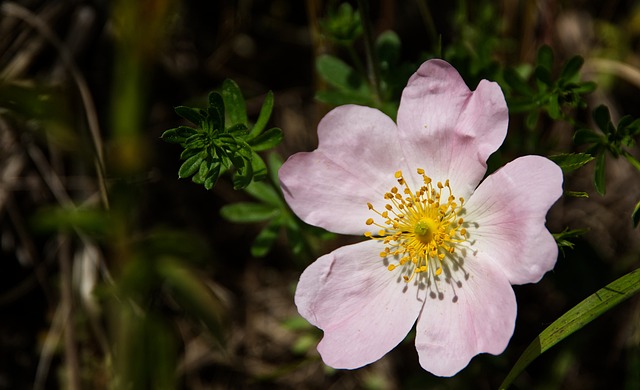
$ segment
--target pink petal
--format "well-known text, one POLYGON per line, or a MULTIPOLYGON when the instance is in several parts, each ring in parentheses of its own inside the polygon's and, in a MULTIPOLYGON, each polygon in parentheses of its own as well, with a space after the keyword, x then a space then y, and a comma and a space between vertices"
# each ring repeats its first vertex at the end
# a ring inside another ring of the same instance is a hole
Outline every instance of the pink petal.
POLYGON ((301 276, 296 292, 295 301, 301 315, 311 323, 324 331, 324 336, 317 348, 324 362, 331 367, 352 369, 366 365, 379 359, 403 340, 412 327, 423 304, 423 298, 417 297, 418 291, 415 287, 400 280, 400 273, 388 270, 379 254, 383 246, 377 241, 370 240, 356 244, 342 247, 320 258, 306 269, 301 276))
POLYGON ((384 208, 383 194, 395 184, 394 172, 403 167, 403 159, 399 152, 396 126, 391 119, 378 110, 361 106, 347 105, 338 107, 327 114, 320 122, 318 128, 319 148, 312 152, 295 154, 288 159, 279 171, 279 175, 285 199, 294 212, 305 222, 335 232, 345 234, 362 234, 369 229, 364 223, 368 218, 376 216, 367 208, 367 201, 384 208))
POLYGON ((562 186, 563 178, 561 169, 548 159, 538 156, 524 156, 513 161, 485 179, 469 200, 466 206, 469 214, 464 219, 472 225, 477 224, 477 230, 472 227, 468 229, 470 239, 475 241, 474 248, 486 253, 504 272, 511 284, 519 284, 536 282, 555 265, 558 251, 556 242, 545 226, 545 217, 549 209, 562 194, 562 186))
POLYGON ((502 143, 506 135, 508 123, 508 110, 502 91, 497 83, 482 80, 474 92, 470 91, 456 70, 446 62, 441 60, 431 60, 424 63, 411 78, 403 92, 397 119, 398 127, 404 152, 409 165, 424 168, 427 175, 437 182, 449 179, 455 195, 466 197, 473 191, 486 172, 486 160, 502 143))
POLYGON ((441 295, 429 294, 417 323, 416 336, 416 345, 421 366, 426 370, 438 376, 452 376, 467 366, 472 357, 480 353, 500 354, 504 351, 513 333, 517 309, 514 293, 504 274, 483 254, 470 254, 457 272, 450 268, 441 274, 438 289, 441 295), (452 283, 446 282, 444 276, 449 272, 452 276, 452 283), (464 278, 465 271, 468 275, 468 279, 464 278))

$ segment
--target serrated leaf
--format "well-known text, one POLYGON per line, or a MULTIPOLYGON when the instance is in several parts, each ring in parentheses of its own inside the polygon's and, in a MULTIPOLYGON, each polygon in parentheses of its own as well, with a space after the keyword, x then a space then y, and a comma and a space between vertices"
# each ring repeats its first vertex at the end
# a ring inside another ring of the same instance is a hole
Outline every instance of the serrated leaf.
POLYGON ((534 359, 565 338, 588 324, 607 311, 635 295, 640 291, 640 269, 636 269, 604 287, 581 302, 568 311, 544 330, 540 334, 526 349, 512 368, 499 388, 506 390, 518 376, 534 359))
POLYGON ((582 153, 566 153, 552 156, 549 156, 549 160, 550 159, 560 166, 565 173, 570 172, 581 167, 594 159, 594 157, 588 154, 582 153))
POLYGON ((245 100, 239 87, 232 79, 225 79, 222 86, 222 94, 228 122, 231 126, 240 124, 245 126, 245 129, 248 125, 248 121, 245 100))
POLYGON ((277 128, 271 128, 254 138, 248 141, 254 151, 262 151, 270 149, 278 145, 282 141, 283 137, 283 133, 281 129, 277 128))
POLYGON ((262 257, 266 255, 270 251, 278 237, 278 234, 281 226, 275 219, 265 226, 256 237, 250 249, 252 256, 257 257, 262 257))
POLYGON ((255 124, 248 135, 247 139, 251 139, 259 135, 265 128, 271 116, 274 104, 274 96, 272 91, 269 91, 266 96, 261 108, 258 118, 255 124))
POLYGON ((179 169, 179 178, 185 178, 191 176, 199 170, 201 164, 204 159, 201 152, 190 157, 183 163, 179 169))
POLYGON ((316 68, 319 74, 327 83, 341 91, 358 92, 362 94, 369 90, 368 86, 360 75, 350 66, 343 61, 333 56, 324 54, 318 57, 316 61, 316 68))
POLYGON ((568 60, 563 67, 560 73, 559 80, 564 81, 568 81, 574 78, 578 73, 580 69, 584 63, 584 59, 581 56, 577 55, 568 60))
POLYGON ((240 202, 223 206, 220 210, 220 213, 222 217, 229 221, 237 223, 245 223, 262 222, 271 219, 280 213, 279 209, 267 204, 248 202, 240 202))
POLYGON ((184 106, 179 106, 174 108, 175 111, 178 115, 192 123, 200 127, 202 121, 206 118, 205 113, 201 109, 184 106))
POLYGON ((593 111, 592 115, 594 120, 599 128, 606 134, 608 134, 610 129, 611 123, 610 115, 608 107, 604 105, 600 105, 593 111))
POLYGON ((632 221, 634 228, 636 228, 640 222, 640 200, 636 205, 633 212, 632 213, 632 221))
POLYGON ((594 180, 595 187, 597 191, 600 195, 605 195, 606 191, 605 174, 605 160, 606 154, 603 152, 598 155, 596 159, 595 171, 594 180))

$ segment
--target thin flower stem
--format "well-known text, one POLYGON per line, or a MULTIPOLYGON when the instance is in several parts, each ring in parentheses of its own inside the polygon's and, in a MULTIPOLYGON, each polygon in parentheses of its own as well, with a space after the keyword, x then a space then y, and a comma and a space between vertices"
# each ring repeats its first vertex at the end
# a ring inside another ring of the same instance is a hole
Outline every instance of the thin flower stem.
POLYGON ((375 55, 374 48, 373 28, 370 17, 369 6, 368 0, 358 0, 358 8, 360 12, 364 35, 365 53, 367 64, 368 75, 369 81, 372 87, 374 96, 373 97, 376 103, 381 103, 380 84, 380 72, 377 59, 375 55))

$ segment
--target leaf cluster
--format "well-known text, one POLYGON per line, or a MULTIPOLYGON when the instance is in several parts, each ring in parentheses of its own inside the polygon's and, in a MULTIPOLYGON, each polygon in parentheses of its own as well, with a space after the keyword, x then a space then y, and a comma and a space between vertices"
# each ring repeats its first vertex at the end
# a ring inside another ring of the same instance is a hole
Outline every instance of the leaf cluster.
POLYGON ((514 68, 506 68, 503 75, 506 85, 511 89, 511 95, 508 99, 510 111, 514 113, 528 112, 525 123, 527 127, 531 129, 535 128, 540 114, 544 112, 553 120, 572 120, 567 112, 573 109, 587 107, 583 96, 595 90, 596 84, 591 81, 579 81, 579 72, 584 62, 583 58, 579 56, 572 57, 563 65, 557 77, 553 78, 554 57, 552 49, 548 46, 543 46, 538 50, 536 62, 533 72, 526 70, 519 72, 514 68))
POLYGON ((248 120, 245 101, 237 84, 228 79, 223 82, 222 93, 211 92, 208 97, 208 107, 204 109, 182 106, 175 107, 176 113, 197 127, 181 126, 165 131, 161 137, 164 141, 177 144, 184 148, 180 156, 183 161, 178 173, 180 178, 191 177, 194 183, 201 184, 208 190, 213 187, 222 173, 230 169, 234 169, 233 184, 235 189, 245 188, 253 181, 265 179, 267 172, 266 164, 257 152, 272 148, 282 141, 282 131, 278 128, 265 129, 273 108, 273 94, 268 92, 256 123, 251 125, 248 120))

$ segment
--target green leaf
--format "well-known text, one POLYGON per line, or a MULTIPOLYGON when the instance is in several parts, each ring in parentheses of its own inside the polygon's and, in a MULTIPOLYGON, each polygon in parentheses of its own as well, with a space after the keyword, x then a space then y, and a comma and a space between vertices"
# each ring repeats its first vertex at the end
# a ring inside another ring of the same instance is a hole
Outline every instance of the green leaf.
POLYGON ((400 57, 401 44, 399 36, 393 31, 388 30, 379 35, 375 43, 377 55, 379 60, 381 69, 387 71, 397 63, 400 57))
POLYGON ((368 86, 359 74, 357 74, 353 68, 341 60, 331 55, 320 55, 316 61, 316 68, 319 74, 327 83, 341 91, 348 91, 359 92, 362 94, 369 90, 368 86))
POLYGON ((273 109, 274 103, 274 96, 272 91, 269 91, 266 96, 261 108, 258 118, 255 124, 251 130, 247 139, 251 139, 262 133, 268 122, 270 118, 273 109))
POLYGON ((192 175, 198 171, 203 160, 204 160, 203 155, 204 153, 206 156, 206 152, 201 152, 186 159, 179 169, 179 178, 184 178, 188 177, 192 175))
POLYGON ((532 111, 526 116, 525 120, 525 124, 528 129, 533 129, 536 127, 539 116, 539 113, 536 111, 532 111))
POLYGON ((601 136, 592 131, 588 129, 581 129, 576 131, 573 138, 575 144, 578 145, 586 144, 599 143, 602 141, 601 136))
POLYGON ((278 193, 269 182, 258 182, 254 181, 248 186, 244 189, 248 194, 257 199, 265 203, 276 207, 280 207, 284 206, 282 202, 281 198, 278 193))
POLYGON ((553 83, 550 70, 546 68, 539 66, 535 68, 534 74, 537 80, 543 84, 550 87, 553 83))
POLYGON ((595 172, 594 181, 595 187, 597 191, 600 195, 605 195, 606 191, 605 174, 605 159, 606 153, 600 153, 596 159, 595 172))
POLYGON ((633 212, 632 213, 632 221, 634 228, 636 228, 640 222, 640 200, 636 205, 633 212))
POLYGON ((240 202, 223 206, 220 211, 221 216, 229 221, 237 223, 245 223, 262 222, 271 219, 280 213, 279 209, 267 204, 247 202, 240 202))
POLYGON ((278 153, 273 152, 268 154, 267 162, 268 166, 268 170, 270 175, 270 178, 273 184, 279 187, 280 185, 278 174, 279 170, 283 163, 282 159, 278 153))
POLYGON ((559 233, 552 234, 558 246, 562 250, 566 247, 573 249, 574 243, 570 240, 573 239, 578 238, 583 235, 589 230, 585 229, 578 229, 570 230, 566 227, 565 230, 559 233))
POLYGON ((271 128, 254 138, 248 141, 254 151, 262 151, 270 149, 278 145, 282 141, 283 137, 283 133, 281 129, 277 128, 271 128))
POLYGON ((632 155, 628 152, 624 150, 622 151, 622 155, 626 158, 628 162, 632 165, 638 170, 640 170, 640 161, 639 161, 632 155))
POLYGON ((636 269, 597 291, 564 314, 544 330, 540 334, 525 350, 501 384, 500 389, 507 389, 521 372, 537 357, 571 334, 580 329, 607 311, 635 295, 640 291, 640 269, 636 269))
POLYGON ((264 180, 267 175, 267 168, 265 163, 261 156, 254 152, 253 152, 251 162, 252 172, 253 178, 251 180, 256 181, 264 180))
POLYGON ((567 61, 563 67, 559 76, 559 80, 564 81, 568 81, 575 77, 584 63, 584 59, 581 56, 577 55, 567 61))
POLYGON ((185 126, 179 126, 179 127, 167 130, 162 134, 160 138, 164 141, 168 143, 184 144, 187 139, 193 135, 197 133, 197 129, 185 126))
POLYGON ((173 108, 178 115, 194 124, 200 126, 202 121, 206 118, 204 113, 201 109, 184 106, 180 106, 173 108))
POLYGON ((574 90, 576 93, 581 94, 586 94, 592 92, 597 88, 597 84, 594 82, 589 81, 585 82, 581 82, 574 90))
POLYGON ((561 114, 559 100, 559 96, 554 94, 550 96, 548 108, 548 113, 551 119, 558 120, 561 116, 561 114))
POLYGON ((245 100, 239 87, 232 79, 225 79, 222 86, 222 95, 229 125, 235 125, 240 124, 248 126, 248 121, 245 100))
POLYGON ((504 73, 504 79, 511 89, 523 95, 528 96, 532 94, 531 88, 529 86, 526 82, 515 69, 511 68, 507 68, 504 73))
POLYGON ((207 110, 209 118, 211 125, 211 130, 216 131, 225 130, 225 110, 224 101, 222 97, 219 93, 215 92, 211 92, 208 98, 209 102, 209 106, 207 110))
POLYGON ((611 127, 612 126, 608 107, 604 105, 600 105, 594 110, 592 114, 594 120, 599 128, 606 134, 608 134, 611 127))
POLYGON ((548 45, 544 45, 539 48, 537 55, 537 59, 536 61, 537 65, 545 69, 550 72, 552 68, 553 64, 554 55, 552 49, 548 45))
POLYGON ((565 153, 563 154, 549 156, 549 160, 550 159, 560 166, 565 173, 570 172, 581 167, 594 159, 594 157, 588 154, 582 153, 565 153))
POLYGON ((250 249, 252 256, 257 257, 264 257, 270 251, 278 236, 279 231, 281 226, 275 219, 265 226, 256 237, 250 249))

